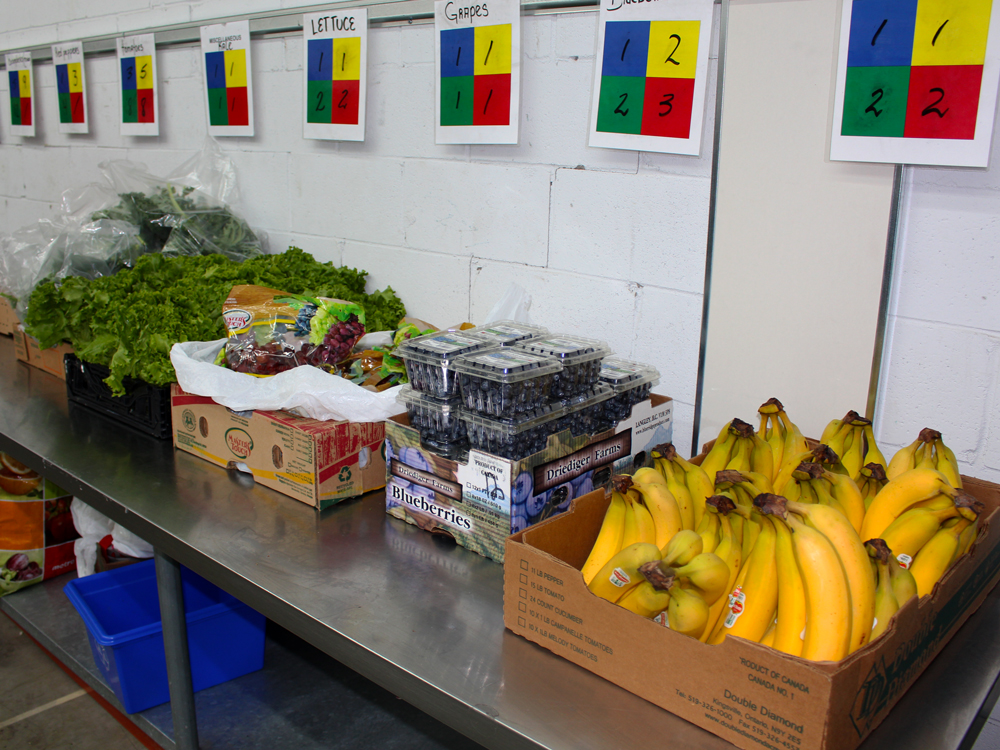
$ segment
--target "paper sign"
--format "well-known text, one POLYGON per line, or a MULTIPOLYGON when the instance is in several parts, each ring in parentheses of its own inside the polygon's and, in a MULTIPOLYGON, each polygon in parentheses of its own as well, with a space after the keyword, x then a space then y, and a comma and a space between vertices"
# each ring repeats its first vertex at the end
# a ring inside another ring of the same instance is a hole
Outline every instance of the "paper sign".
POLYGON ((117 51, 119 63, 121 135, 132 136, 159 136, 159 118, 155 42, 153 34, 117 38, 117 51))
POLYGON ((8 74, 11 118, 11 131, 13 135, 22 136, 35 136, 35 129, 32 60, 30 51, 9 53, 5 54, 5 63, 8 74))
POLYGON ((253 97, 250 58, 250 37, 248 20, 201 27, 201 45, 205 68, 206 100, 209 123, 209 136, 250 136, 254 135, 253 116, 253 97))
POLYGON ((592 99, 589 146, 692 155, 700 152, 707 80, 713 0, 661 0, 655 3, 627 3, 623 0, 602 0, 599 21, 598 50, 592 99))
POLYGON ((502 0, 472 4, 450 0, 437 0, 435 4, 436 116, 435 142, 439 144, 516 144, 518 139, 521 55, 520 4, 515 0, 502 0))
POLYGON ((51 45, 53 62, 55 66, 58 99, 59 125, 58 129, 60 133, 85 133, 89 131, 87 116, 87 107, 84 64, 82 42, 78 41, 51 45))
POLYGON ((303 15, 304 54, 304 103, 305 107, 304 138, 352 141, 363 141, 365 133, 367 46, 367 8, 303 15))
POLYGON ((997 44, 997 15, 992 13, 992 0, 845 0, 842 15, 830 158, 834 160, 983 167, 988 165, 1000 72, 997 44))

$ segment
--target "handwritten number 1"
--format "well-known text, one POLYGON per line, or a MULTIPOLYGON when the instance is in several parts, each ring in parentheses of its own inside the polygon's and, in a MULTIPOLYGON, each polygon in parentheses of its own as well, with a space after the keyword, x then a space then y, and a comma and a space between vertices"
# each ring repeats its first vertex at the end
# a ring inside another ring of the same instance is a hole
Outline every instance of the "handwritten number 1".
POLYGON ((939 28, 935 34, 932 40, 932 47, 936 44, 937 39, 943 29, 948 22, 946 19, 939 28))
POLYGON ((488 50, 484 59, 484 66, 487 64, 490 53, 494 42, 491 39, 490 44, 488 50))
POLYGON ((625 53, 629 44, 630 40, 631 39, 627 39, 623 48, 621 55, 621 60, 623 63, 624 59, 625 53))
POLYGON ((318 67, 317 72, 322 72, 322 65, 323 59, 325 52, 321 52, 318 63, 318 67))
POLYGON ((673 34, 668 38, 677 40, 675 46, 666 59, 665 62, 670 62, 676 65, 680 65, 680 63, 673 59, 673 55, 677 50, 681 42, 681 38, 678 34, 673 34))
POLYGON ((346 61, 346 53, 342 53, 342 70, 343 72, 345 67, 346 61))
POLYGON ((456 63, 455 64, 457 68, 459 65, 461 51, 461 47, 458 47, 456 59, 456 63))
POLYGON ((488 96, 483 109, 483 113, 485 116, 487 108, 492 96, 493 90, 494 89, 491 89, 488 96))
POLYGON ((458 109, 459 107, 460 102, 461 90, 457 91, 456 103, 456 107, 454 108, 458 109))
POLYGON ((872 38, 871 42, 871 46, 874 46, 878 37, 886 25, 888 19, 884 19, 872 38))

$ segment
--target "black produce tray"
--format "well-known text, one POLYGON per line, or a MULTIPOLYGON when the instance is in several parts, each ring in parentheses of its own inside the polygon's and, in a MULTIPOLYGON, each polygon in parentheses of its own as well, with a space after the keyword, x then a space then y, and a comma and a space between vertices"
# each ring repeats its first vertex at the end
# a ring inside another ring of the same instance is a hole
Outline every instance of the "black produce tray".
POLYGON ((68 399, 72 402, 85 406, 143 433, 161 439, 170 439, 172 435, 170 388, 166 386, 154 386, 137 379, 125 378, 123 382, 127 393, 123 396, 113 396, 109 387, 103 381, 111 374, 106 366, 80 361, 74 354, 66 354, 64 358, 68 399))

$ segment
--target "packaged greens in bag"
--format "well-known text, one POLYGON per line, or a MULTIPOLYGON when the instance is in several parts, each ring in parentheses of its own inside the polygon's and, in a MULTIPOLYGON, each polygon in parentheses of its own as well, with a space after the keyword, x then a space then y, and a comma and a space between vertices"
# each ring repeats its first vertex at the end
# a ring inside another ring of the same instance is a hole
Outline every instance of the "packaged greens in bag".
POLYGON ((355 345, 365 333, 365 311, 357 304, 341 300, 292 295, 264 287, 239 284, 232 289, 222 308, 228 338, 224 353, 220 353, 220 362, 235 371, 260 376, 268 376, 306 364, 321 368, 333 373, 337 371, 336 365, 349 358, 355 345))

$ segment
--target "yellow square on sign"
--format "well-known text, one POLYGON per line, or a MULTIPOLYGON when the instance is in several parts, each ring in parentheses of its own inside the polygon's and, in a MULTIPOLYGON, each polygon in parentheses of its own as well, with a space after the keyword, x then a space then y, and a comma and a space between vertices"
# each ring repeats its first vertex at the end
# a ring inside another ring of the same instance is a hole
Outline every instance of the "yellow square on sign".
POLYGON ((146 56, 138 56, 135 61, 136 77, 136 81, 137 89, 154 89, 152 56, 146 56))
POLYGON ((240 49, 236 50, 228 50, 224 52, 226 88, 246 87, 247 83, 245 50, 240 49))
POLYGON ((511 74, 511 24, 501 24, 488 26, 475 27, 475 52, 474 75, 499 74, 511 74))
POLYGON ((69 87, 69 91, 72 93, 78 93, 83 91, 83 83, 81 73, 81 63, 69 63, 67 66, 67 75, 69 87))
POLYGON ((992 0, 918 0, 914 36, 912 66, 943 65, 984 65, 992 0))
POLYGON ((360 37, 342 37, 333 39, 333 80, 360 80, 360 37))
POLYGON ((21 98, 31 98, 30 74, 30 70, 18 70, 19 94, 21 98))
POLYGON ((662 78, 695 78, 698 59, 698 51, 700 28, 700 21, 651 21, 650 28, 646 76, 662 78))

